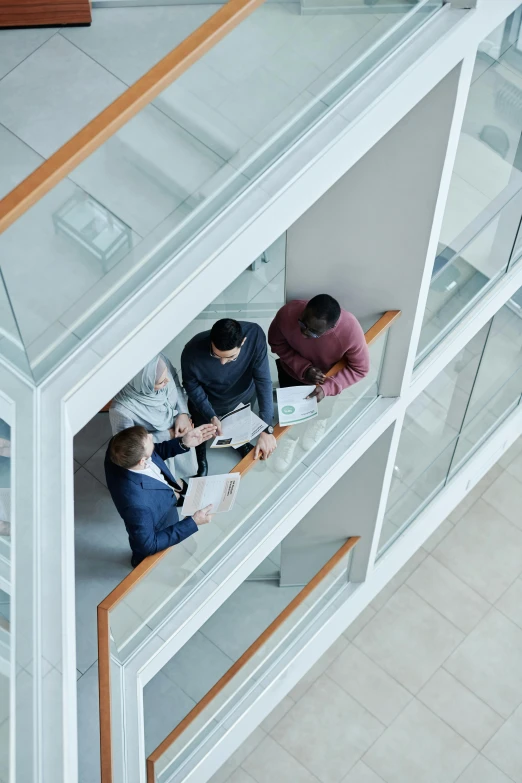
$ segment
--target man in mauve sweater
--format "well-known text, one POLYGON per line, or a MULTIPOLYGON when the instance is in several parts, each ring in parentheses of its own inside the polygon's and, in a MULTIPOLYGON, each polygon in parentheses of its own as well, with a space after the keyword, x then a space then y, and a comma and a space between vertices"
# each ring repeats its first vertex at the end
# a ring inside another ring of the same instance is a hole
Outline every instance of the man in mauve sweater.
POLYGON ((334 298, 326 294, 320 294, 309 300, 292 300, 279 310, 268 331, 268 341, 273 352, 279 356, 277 363, 280 387, 304 384, 317 386, 313 394, 320 401, 326 396, 335 396, 367 375, 370 369, 369 354, 363 331, 355 316, 342 309, 334 298), (347 366, 331 378, 326 378, 325 373, 342 358, 347 366))

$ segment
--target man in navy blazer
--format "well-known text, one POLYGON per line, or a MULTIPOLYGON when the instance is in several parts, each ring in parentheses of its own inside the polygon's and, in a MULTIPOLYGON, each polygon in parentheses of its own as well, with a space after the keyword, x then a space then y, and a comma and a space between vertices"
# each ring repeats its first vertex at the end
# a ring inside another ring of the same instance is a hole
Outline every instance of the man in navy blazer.
POLYGON ((190 431, 182 437, 154 444, 152 437, 143 426, 135 426, 121 431, 110 440, 105 459, 105 470, 107 485, 118 512, 125 522, 132 554, 131 564, 134 568, 147 556, 163 550, 184 540, 197 531, 199 526, 211 520, 211 505, 197 511, 193 517, 179 518, 178 508, 183 502, 183 496, 186 489, 179 484, 166 465, 165 460, 185 452, 214 436, 216 432, 215 425, 207 424, 190 431))

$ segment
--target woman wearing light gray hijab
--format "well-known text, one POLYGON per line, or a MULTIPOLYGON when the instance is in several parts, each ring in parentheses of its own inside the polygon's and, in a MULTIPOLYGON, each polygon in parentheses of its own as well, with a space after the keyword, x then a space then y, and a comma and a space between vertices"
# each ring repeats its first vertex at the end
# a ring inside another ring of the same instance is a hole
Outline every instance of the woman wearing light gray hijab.
MULTIPOLYGON (((160 354, 152 360, 115 396, 110 405, 109 414, 113 435, 132 426, 141 425, 153 434, 153 442, 160 442, 182 436, 193 427, 188 411, 187 401, 176 371, 166 355, 160 354)), ((197 465, 194 448, 189 451, 167 461, 170 470, 176 478, 185 478, 196 475, 197 465)))

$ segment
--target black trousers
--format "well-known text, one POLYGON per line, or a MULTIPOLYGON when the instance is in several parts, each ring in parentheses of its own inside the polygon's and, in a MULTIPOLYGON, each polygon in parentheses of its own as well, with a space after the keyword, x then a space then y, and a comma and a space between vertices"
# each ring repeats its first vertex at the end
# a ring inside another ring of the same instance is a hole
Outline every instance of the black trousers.
POLYGON ((296 379, 287 372, 283 367, 279 358, 276 362, 279 384, 280 388, 285 388, 295 386, 304 385, 310 385, 296 379))

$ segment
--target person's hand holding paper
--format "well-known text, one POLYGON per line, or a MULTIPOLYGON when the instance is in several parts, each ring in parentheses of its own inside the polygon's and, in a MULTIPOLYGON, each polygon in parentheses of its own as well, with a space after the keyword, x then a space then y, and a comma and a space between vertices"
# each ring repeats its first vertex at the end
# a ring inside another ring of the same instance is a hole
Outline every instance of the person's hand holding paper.
POLYGON ((277 388, 277 399, 280 425, 284 426, 301 423, 318 415, 317 403, 317 399, 314 394, 316 386, 299 386, 277 388))
POLYGON ((185 516, 192 516, 200 510, 205 511, 211 505, 213 513, 218 513, 228 511, 233 507, 239 486, 240 478, 240 473, 225 474, 195 478, 190 478, 184 500, 182 512, 185 516))

